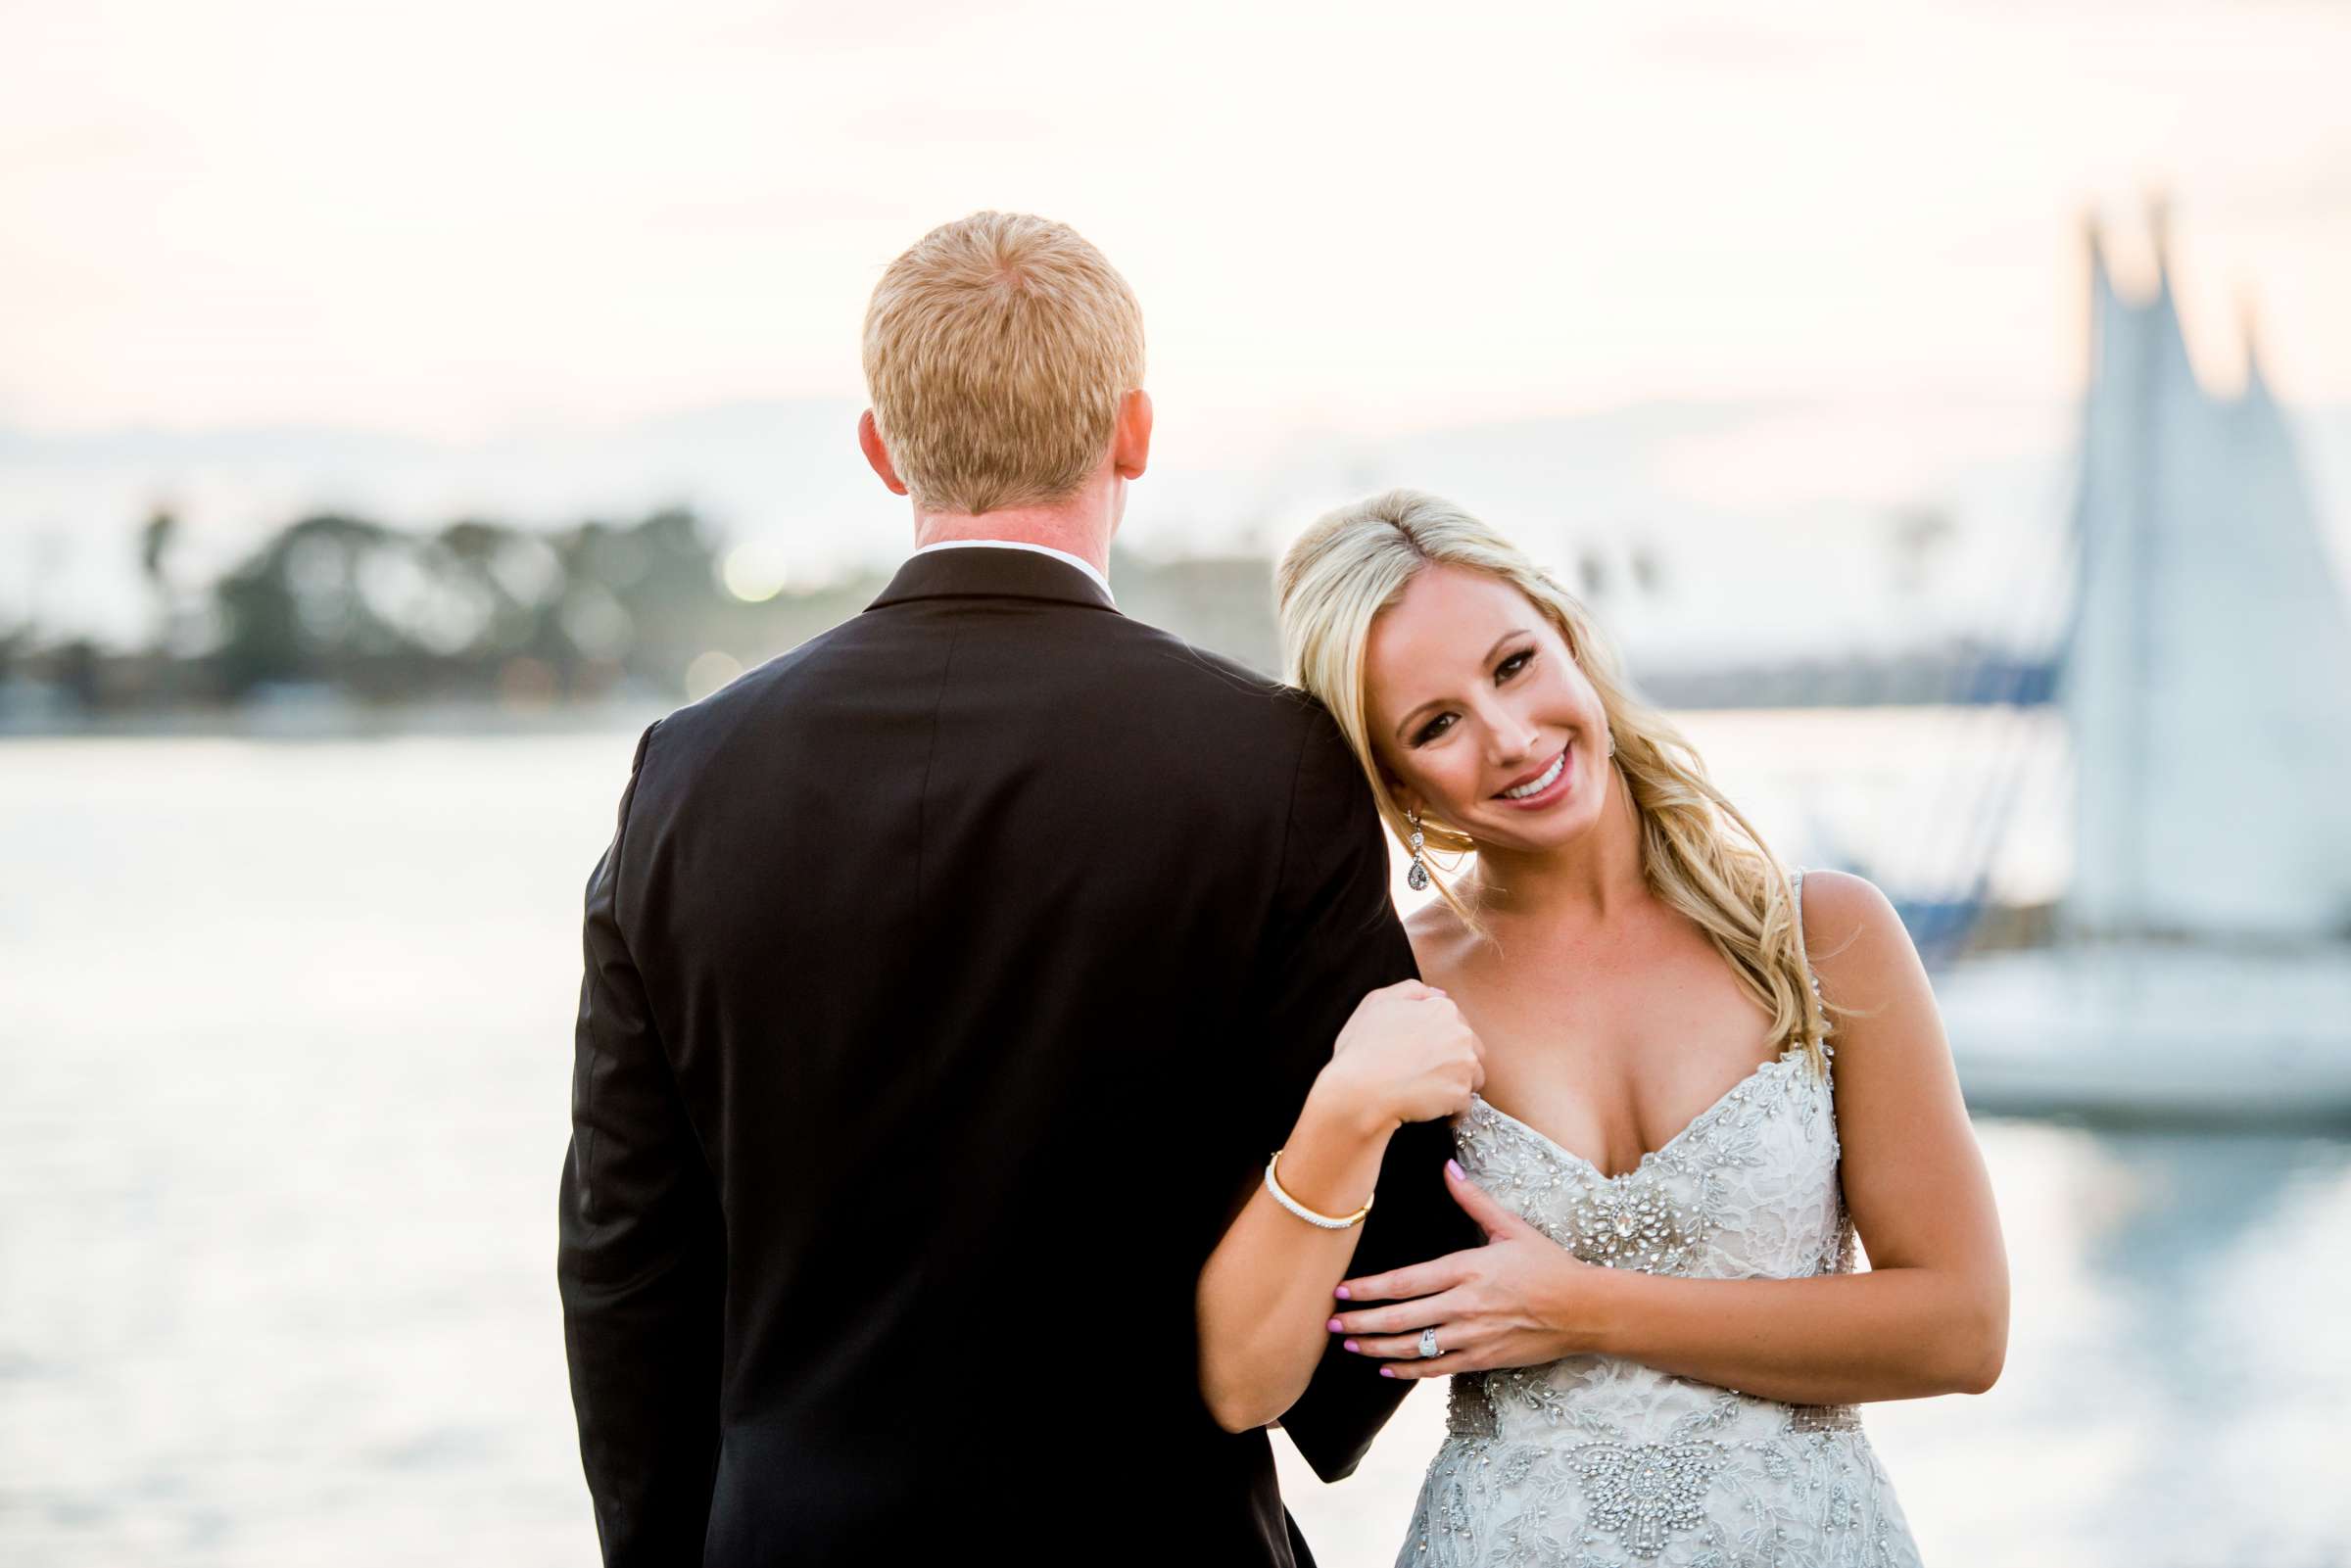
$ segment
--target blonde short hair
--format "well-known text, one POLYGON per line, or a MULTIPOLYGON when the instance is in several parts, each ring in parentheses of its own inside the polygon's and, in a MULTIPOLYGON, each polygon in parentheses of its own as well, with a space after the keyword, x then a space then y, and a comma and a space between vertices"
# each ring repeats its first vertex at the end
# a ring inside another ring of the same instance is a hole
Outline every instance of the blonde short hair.
POLYGON ((925 510, 974 514, 1063 499, 1078 490, 1110 446, 1122 398, 1143 382, 1144 347, 1140 308, 1124 278, 1090 243, 1064 224, 1026 214, 984 211, 933 230, 890 264, 873 294, 864 324, 863 360, 875 419, 894 469, 925 510))
MULTIPOLYGON (((1401 488, 1326 513, 1291 545, 1276 568, 1276 598, 1288 679, 1331 709, 1368 780, 1379 813, 1400 841, 1411 832, 1370 736, 1367 654, 1373 624, 1421 571, 1441 564, 1474 571, 1514 588, 1552 624, 1600 699, 1615 748, 1612 764, 1638 817, 1644 878, 1657 895, 1703 930, 1745 988, 1771 1017, 1773 1034, 1804 1052, 1815 1070, 1827 1071, 1823 1040, 1835 1027, 1814 989, 1790 879, 1752 826, 1713 784, 1700 755, 1668 718, 1637 695, 1613 649, 1582 604, 1558 579, 1492 528, 1449 500, 1401 488)), ((1470 835, 1425 814, 1420 825, 1428 847, 1458 853, 1477 848, 1470 835)), ((1484 934, 1479 915, 1440 875, 1435 889, 1465 926, 1484 934)))

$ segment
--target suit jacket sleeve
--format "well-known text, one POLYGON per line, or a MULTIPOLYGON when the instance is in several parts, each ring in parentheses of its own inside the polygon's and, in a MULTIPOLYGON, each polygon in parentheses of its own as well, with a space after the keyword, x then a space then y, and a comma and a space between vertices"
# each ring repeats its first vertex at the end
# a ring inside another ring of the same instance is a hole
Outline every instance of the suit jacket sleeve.
POLYGON ((629 936, 642 895, 644 844, 632 841, 631 811, 655 724, 640 737, 614 835, 588 881, 571 1102, 572 1133, 560 1180, 557 1276, 581 1452, 606 1565, 700 1562, 716 1460, 724 1278, 724 1234, 716 1190, 655 1024, 629 936))
MULTIPOLYGON (((1318 704, 1295 783, 1275 914, 1266 950, 1271 963, 1268 1048, 1279 1088, 1270 1135, 1277 1140, 1293 1121, 1345 1022, 1367 992, 1418 974, 1411 948, 1390 897, 1391 867, 1386 834, 1363 773, 1333 719, 1318 704)), ((1391 1140, 1349 1272, 1362 1275, 1478 1245, 1484 1235, 1451 1198, 1441 1167, 1454 1153, 1449 1123, 1406 1123, 1391 1140)), ((1351 1474, 1415 1382, 1379 1377, 1375 1360, 1343 1351, 1334 1335, 1303 1394, 1280 1423, 1319 1476, 1327 1483, 1351 1474)))

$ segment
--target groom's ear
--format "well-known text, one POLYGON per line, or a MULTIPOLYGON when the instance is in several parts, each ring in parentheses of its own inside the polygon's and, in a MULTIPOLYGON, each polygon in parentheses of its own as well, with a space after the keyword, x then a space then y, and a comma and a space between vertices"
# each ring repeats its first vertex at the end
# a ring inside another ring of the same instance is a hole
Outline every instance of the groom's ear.
POLYGON ((870 407, 860 414, 857 429, 859 447, 869 464, 891 493, 902 496, 908 494, 908 487, 901 481, 894 468, 870 407))
POLYGON ((1127 393, 1120 402, 1112 446, 1113 469, 1120 478, 1130 480, 1141 476, 1146 471, 1153 426, 1153 408, 1147 393, 1138 388, 1127 393))

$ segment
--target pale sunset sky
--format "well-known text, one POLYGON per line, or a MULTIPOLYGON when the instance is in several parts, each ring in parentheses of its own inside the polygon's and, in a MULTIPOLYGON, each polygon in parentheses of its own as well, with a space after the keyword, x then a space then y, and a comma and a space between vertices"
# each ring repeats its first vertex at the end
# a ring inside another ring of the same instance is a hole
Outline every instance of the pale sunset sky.
POLYGON ((2275 384, 2295 402, 2351 399, 2351 7, 2318 4, 1866 3, 1783 7, 1264 5, 789 5, 427 0, 367 7, 290 0, 0 0, 0 427, 49 434, 128 425, 334 424, 456 439, 766 396, 857 396, 856 322, 880 266, 932 223, 985 205, 1039 211, 1075 222, 1128 273, 1144 302, 1158 397, 1236 432, 1265 422, 1378 430, 1702 396, 2060 395, 2080 379, 2079 214, 2092 203, 2124 222, 2117 264, 2143 264, 2137 202, 2156 183, 2172 192, 2183 241, 2180 284, 2208 373, 2233 377, 2238 295, 2257 289, 2275 384))

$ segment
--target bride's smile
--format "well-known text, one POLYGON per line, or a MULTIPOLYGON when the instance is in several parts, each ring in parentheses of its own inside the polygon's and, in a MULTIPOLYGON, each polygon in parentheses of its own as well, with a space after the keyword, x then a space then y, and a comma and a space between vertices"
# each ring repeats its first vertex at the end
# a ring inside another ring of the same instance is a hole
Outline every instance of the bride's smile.
POLYGON ((1565 796, 1571 790, 1571 782, 1567 777, 1567 764, 1573 748, 1570 741, 1546 767, 1523 782, 1504 789, 1497 797, 1524 810, 1547 806, 1565 796))

